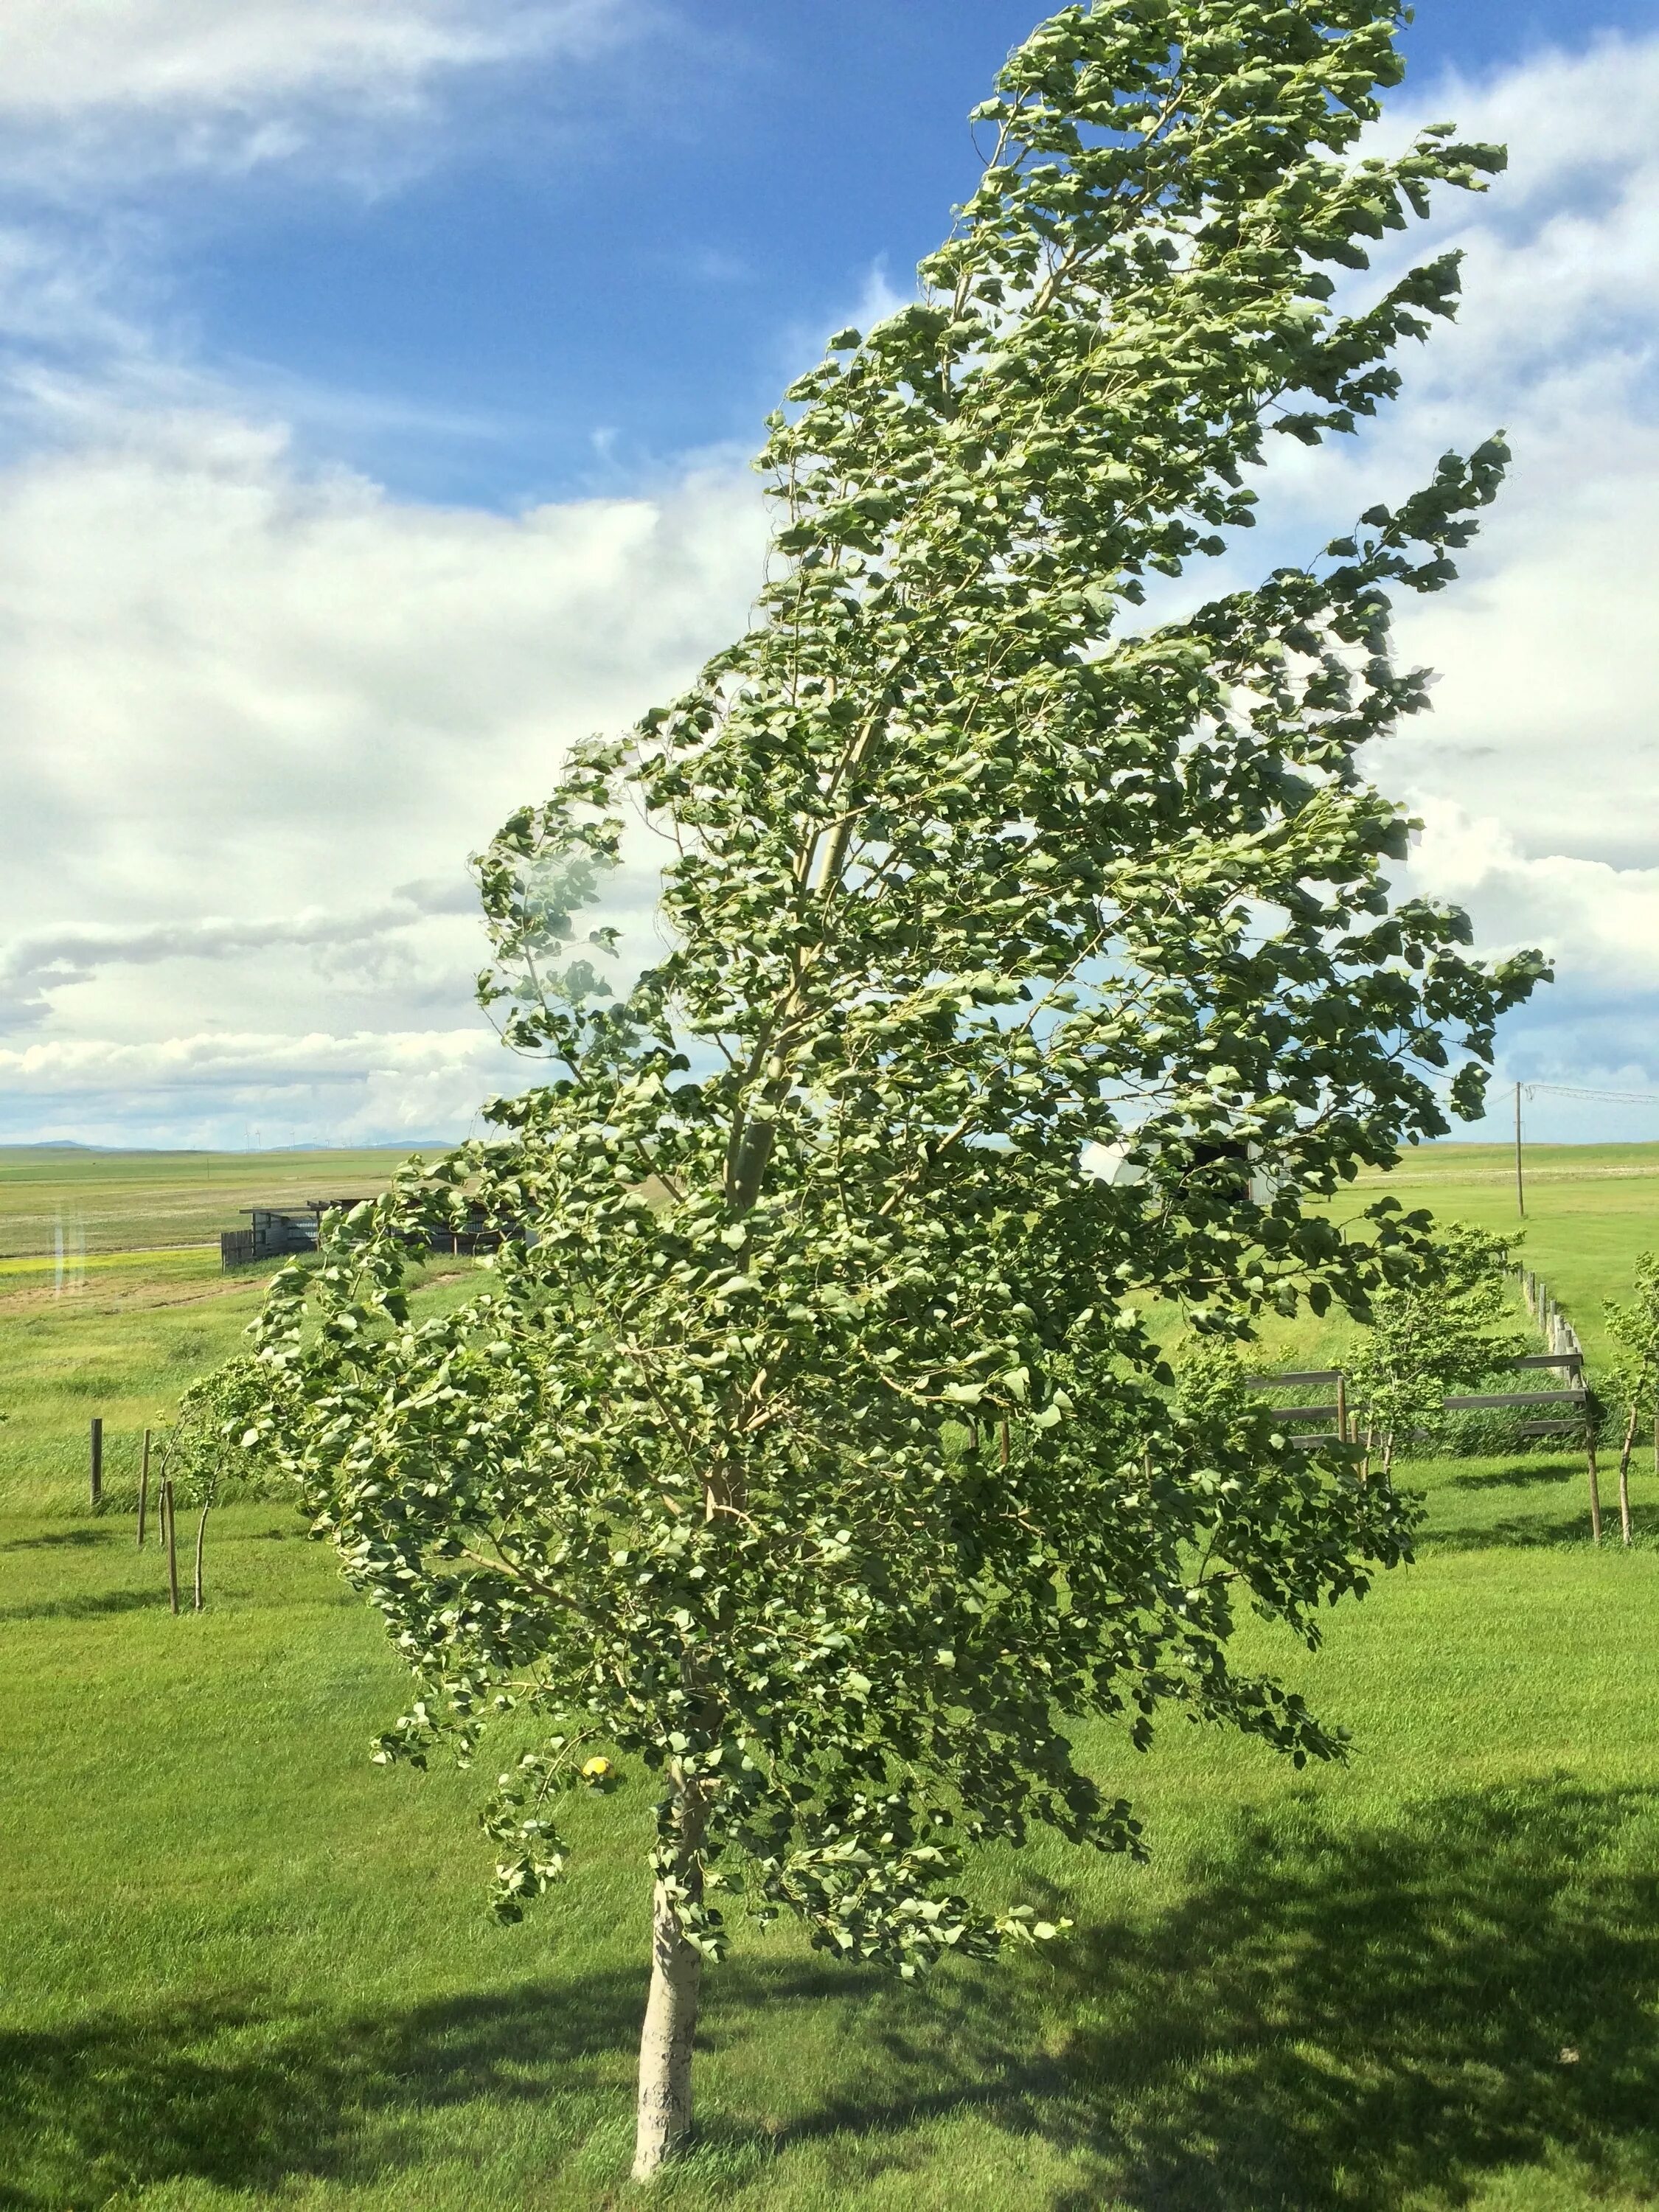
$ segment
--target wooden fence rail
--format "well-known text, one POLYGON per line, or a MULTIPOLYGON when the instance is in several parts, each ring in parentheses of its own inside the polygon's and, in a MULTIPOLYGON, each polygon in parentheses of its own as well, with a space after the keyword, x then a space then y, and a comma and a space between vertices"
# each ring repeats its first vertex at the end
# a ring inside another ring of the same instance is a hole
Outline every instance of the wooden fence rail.
MULTIPOLYGON (((1553 1437, 1577 1439, 1586 1452, 1592 1536, 1599 1544, 1601 1534, 1596 1445, 1598 1405, 1584 1380, 1584 1354, 1579 1338, 1561 1307, 1539 1277, 1522 1269, 1519 1285, 1528 1312, 1550 1347, 1547 1352, 1521 1355, 1504 1364, 1511 1370, 1561 1373, 1567 1378, 1559 1389, 1448 1395, 1441 1400, 1443 1413, 1536 1409, 1542 1418, 1521 1425, 1518 1434, 1525 1440, 1553 1437)), ((1277 1407, 1279 1419, 1288 1426, 1319 1421, 1335 1422, 1335 1429, 1296 1437, 1297 1443, 1310 1449, 1328 1442, 1358 1444, 1358 1416, 1349 1417, 1346 1371, 1331 1369, 1247 1375, 1245 1387, 1256 1391, 1335 1385, 1334 1403, 1277 1407)), ((1655 1469, 1659 1473, 1659 1424, 1656 1422, 1655 1469)))

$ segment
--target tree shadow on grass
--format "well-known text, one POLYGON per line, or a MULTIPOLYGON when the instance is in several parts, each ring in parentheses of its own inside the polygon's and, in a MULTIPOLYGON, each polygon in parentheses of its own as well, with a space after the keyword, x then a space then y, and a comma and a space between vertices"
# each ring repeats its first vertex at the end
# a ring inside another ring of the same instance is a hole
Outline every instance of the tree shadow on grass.
POLYGON ((253 1994, 181 2002, 143 2013, 97 2014, 52 2031, 0 2034, 0 2205, 18 2212, 47 2212, 120 2199, 144 2187, 191 2180, 279 2194, 299 2179, 368 2179, 413 2162, 424 2148, 410 2130, 416 2114, 483 2099, 511 2104, 595 2087, 636 2034, 645 1989, 640 1975, 603 1973, 567 1984, 530 1984, 501 1993, 457 1996, 401 2010, 358 2014, 268 2004, 253 1994))
POLYGON ((1486 2174, 1560 2158, 1643 2196, 1659 2189, 1659 1873, 1655 1872, 1659 1792, 1589 1790, 1565 1781, 1431 1801, 1389 1827, 1339 1827, 1310 1796, 1294 1800, 1272 1820, 1249 1820, 1176 1909, 1147 1925, 1101 1928, 1073 1938, 1027 1975, 965 1978, 937 1993, 935 2019, 888 2025, 870 2070, 891 2086, 882 2102, 833 2102, 785 2136, 902 2132, 921 2117, 969 2107, 1064 2152, 1079 2179, 1048 2199, 1053 2212, 1121 2203, 1139 2212, 1389 2212, 1419 2192, 1449 2206, 1466 2202, 1486 2174), (1621 1862, 1621 1832, 1646 1823, 1648 1848, 1621 1862))
MULTIPOLYGON (((1537 1515, 1508 1517, 1491 1522, 1425 1531, 1416 1540, 1420 1552, 1464 1552, 1487 1549, 1553 1549, 1589 1547, 1592 1543, 1586 1477, 1579 1472, 1580 1498, 1570 1512, 1547 1518, 1537 1515)), ((1620 1548, 1621 1540, 1614 1483, 1604 1473, 1601 1487, 1604 1548, 1620 1548)), ((1648 1544, 1659 1538, 1659 1506, 1641 1503, 1632 1506, 1632 1536, 1648 1544)))
POLYGON ((56 1619, 86 1620, 118 1615, 167 1606, 171 1601, 167 1589, 150 1590, 118 1590, 95 1594, 71 1595, 0 1607, 0 1622, 56 1619))
POLYGON ((89 1528, 79 1527, 27 1538, 13 1539, 0 1546, 0 1550, 8 1552, 70 1547, 82 1548, 109 1544, 120 1539, 125 1532, 115 1526, 89 1528))
POLYGON ((1526 1488, 1541 1486, 1564 1486, 1583 1477, 1583 1468, 1520 1461, 1498 1470, 1455 1475, 1447 1486, 1458 1491, 1482 1491, 1498 1488, 1526 1488))
POLYGON ((1659 1976, 1659 1883, 1650 1848, 1631 1867, 1616 1857, 1622 1829, 1653 1822, 1654 1792, 1588 1790, 1568 1781, 1433 1801, 1385 1829, 1338 1830, 1310 1798, 1295 1802, 1280 1822, 1253 1822, 1194 1898, 1130 1953, 1119 2020, 1079 2042, 1097 2079, 1120 2080, 1141 2051, 1146 2105, 1127 2131, 1141 2203, 1212 2208, 1228 2202, 1386 2208, 1418 2191, 1438 2190, 1455 2202, 1483 2172, 1563 2152, 1597 2166, 1636 2165, 1644 2182, 1659 2181, 1659 2139, 1653 2132, 1659 2069, 1653 2002, 1659 1976), (1146 2013, 1162 2014, 1156 2043, 1143 2046, 1146 2013))
MULTIPOLYGON (((702 2045, 721 2061, 724 2112, 702 2099, 710 2142, 783 2160, 826 2137, 851 2138, 863 2172, 915 2163, 916 2123, 964 2113, 1051 2145, 1070 2177, 1046 2197, 1050 2212, 1390 2212, 1413 2196, 1455 2207, 1498 2171, 1560 2161, 1585 2173, 1587 2189, 1659 2192, 1659 1791, 1592 1790, 1560 1779, 1431 1800, 1380 1826, 1343 1823, 1309 1792, 1241 1823, 1168 1912, 1083 1930, 1024 1970, 948 1972, 921 1992, 836 1964, 746 1956, 710 1978, 702 2045), (749 2053, 785 2052, 775 2094, 798 2116, 763 2129, 741 2106, 749 2053), (826 2070, 849 2086, 810 2102, 826 2070)), ((359 2181, 407 2169, 412 2203, 427 2142, 421 2115, 474 2101, 597 2100, 608 2118, 626 2113, 643 1972, 599 1973, 357 2015, 223 1998, 0 2037, 1 2207, 51 2212, 191 2179, 276 2194, 307 2178, 359 2181)))

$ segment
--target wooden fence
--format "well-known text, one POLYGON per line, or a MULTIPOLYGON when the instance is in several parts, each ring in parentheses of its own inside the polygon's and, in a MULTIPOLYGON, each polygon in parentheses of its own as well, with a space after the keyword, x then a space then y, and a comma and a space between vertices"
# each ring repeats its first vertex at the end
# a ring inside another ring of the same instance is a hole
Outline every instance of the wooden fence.
MULTIPOLYGON (((1442 1410, 1449 1413, 1507 1409, 1545 1408, 1552 1417, 1522 1425, 1519 1432, 1524 1438, 1555 1435, 1583 1437, 1590 1413, 1590 1396, 1582 1380, 1583 1353, 1576 1351, 1523 1356, 1508 1364, 1515 1370, 1565 1370, 1571 1380, 1559 1389, 1449 1395, 1442 1399, 1442 1410), (1556 1408, 1562 1409, 1566 1418, 1553 1418, 1556 1408)), ((1287 1425, 1316 1422, 1335 1425, 1303 1440, 1310 1445, 1328 1441, 1358 1442, 1358 1418, 1348 1408, 1346 1370, 1335 1369, 1249 1375, 1245 1378, 1247 1388, 1259 1391, 1301 1387, 1334 1387, 1334 1397, 1328 1403, 1289 1406, 1276 1409, 1287 1425)))
POLYGON ((1528 1310, 1546 1340, 1549 1352, 1544 1356, 1576 1355, 1582 1367, 1583 1348, 1575 1329, 1542 1279, 1528 1270, 1519 1271, 1519 1284, 1528 1310))
MULTIPOLYGON (((1443 1413, 1536 1409, 1542 1417, 1522 1423, 1517 1432, 1523 1440, 1552 1437, 1577 1440, 1586 1453, 1592 1535, 1597 1544, 1602 1540, 1596 1448, 1599 1408, 1584 1377, 1584 1354, 1576 1330, 1547 1285, 1534 1273, 1520 1271, 1520 1285, 1525 1304, 1549 1349, 1504 1363, 1512 1370, 1561 1374, 1565 1379, 1559 1389, 1448 1395, 1441 1400, 1443 1413)), ((1309 1449, 1330 1442, 1358 1446, 1358 1417, 1349 1409, 1346 1371, 1334 1369, 1248 1375, 1246 1387, 1256 1391, 1330 1386, 1334 1395, 1328 1403, 1277 1407, 1280 1420, 1287 1425, 1318 1423, 1326 1425, 1296 1440, 1309 1449)), ((1655 1468, 1659 1472, 1659 1423, 1656 1421, 1655 1468)), ((1623 1508, 1629 1542, 1627 1504, 1623 1508)))

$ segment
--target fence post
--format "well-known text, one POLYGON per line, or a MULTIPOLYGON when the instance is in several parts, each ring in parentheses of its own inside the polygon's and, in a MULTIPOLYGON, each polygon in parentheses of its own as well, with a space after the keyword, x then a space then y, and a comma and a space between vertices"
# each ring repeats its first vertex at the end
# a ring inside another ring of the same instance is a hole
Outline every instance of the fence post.
POLYGON ((101 1417, 93 1417, 90 1423, 89 1448, 89 1483, 91 1508, 96 1512, 102 1502, 103 1423, 101 1417))

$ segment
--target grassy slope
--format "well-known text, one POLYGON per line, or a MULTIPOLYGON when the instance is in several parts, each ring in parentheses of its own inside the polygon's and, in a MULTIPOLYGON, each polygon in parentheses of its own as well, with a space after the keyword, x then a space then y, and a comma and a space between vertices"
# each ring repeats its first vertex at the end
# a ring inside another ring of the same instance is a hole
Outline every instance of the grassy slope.
MULTIPOLYGON (((88 1494, 88 1422, 95 1413, 105 1422, 105 1485, 111 1501, 120 1505, 136 1496, 143 1430, 172 1419, 179 1395, 191 1379, 245 1348, 243 1333, 256 1312, 271 1268, 221 1274, 216 1254, 189 1250, 105 1256, 91 1264, 84 1287, 59 1297, 21 1262, 0 1261, 0 1510, 79 1511, 88 1494)), ((427 1298, 451 1296, 471 1279, 469 1263, 435 1262, 414 1279, 430 1283, 427 1298)))
POLYGON ((1593 1363, 1605 1352, 1602 1300, 1628 1296, 1635 1255, 1645 1249, 1659 1249, 1659 1146, 1527 1146, 1523 1158, 1527 1212, 1524 1225, 1516 1212, 1512 1152, 1503 1146, 1447 1144, 1421 1148, 1407 1155, 1392 1176, 1363 1179, 1354 1188, 1364 1200, 1389 1189, 1407 1206, 1427 1205, 1438 1213, 1510 1233, 1525 1226, 1521 1251, 1526 1264, 1543 1277, 1573 1318, 1593 1363))
POLYGON ((256 1205, 374 1195, 385 1187, 403 1156, 387 1150, 246 1153, 77 1152, 46 1147, 0 1147, 0 1258, 52 1254, 59 1225, 72 1247, 78 1231, 88 1253, 121 1252, 137 1248, 215 1242, 221 1229, 240 1227, 240 1209, 256 1205))
POLYGON ((38 1284, 0 1273, 0 1410, 9 1417, 0 1430, 0 1507, 76 1510, 87 1499, 88 1422, 96 1413, 106 1422, 106 1479, 113 1497, 124 1497, 136 1482, 140 1431, 169 1419, 182 1389, 193 1377, 241 1348, 240 1333, 256 1310, 264 1276, 221 1277, 215 1255, 181 1251, 94 1267, 82 1292, 59 1299, 38 1284))

